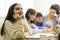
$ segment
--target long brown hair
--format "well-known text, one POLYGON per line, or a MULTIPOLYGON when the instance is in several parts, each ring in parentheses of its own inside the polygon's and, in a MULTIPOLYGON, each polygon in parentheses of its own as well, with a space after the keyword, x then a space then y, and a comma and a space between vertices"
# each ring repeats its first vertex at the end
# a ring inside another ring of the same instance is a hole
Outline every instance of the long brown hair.
POLYGON ((1 35, 2 37, 5 33, 4 29, 5 21, 8 20, 12 22, 16 21, 15 20, 13 17, 14 12, 13 11, 15 6, 19 4, 16 3, 12 5, 11 5, 8 11, 8 13, 6 19, 5 19, 1 29, 1 35))

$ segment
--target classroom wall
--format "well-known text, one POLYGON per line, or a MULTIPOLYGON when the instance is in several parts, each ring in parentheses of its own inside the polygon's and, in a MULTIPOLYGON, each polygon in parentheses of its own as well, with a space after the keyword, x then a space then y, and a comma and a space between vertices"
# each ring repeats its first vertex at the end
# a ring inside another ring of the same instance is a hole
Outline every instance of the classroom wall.
POLYGON ((49 9, 52 4, 59 4, 60 6, 60 0, 34 0, 33 3, 33 7, 36 11, 37 9, 37 12, 41 12, 43 15, 44 16, 48 14, 49 13, 49 9))

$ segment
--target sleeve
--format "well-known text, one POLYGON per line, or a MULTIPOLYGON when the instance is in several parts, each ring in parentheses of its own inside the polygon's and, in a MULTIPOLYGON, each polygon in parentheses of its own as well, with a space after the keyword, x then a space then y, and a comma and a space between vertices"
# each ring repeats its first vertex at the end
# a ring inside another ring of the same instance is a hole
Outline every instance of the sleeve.
POLYGON ((59 34, 60 32, 60 28, 57 28, 55 34, 59 34))
POLYGON ((56 27, 60 27, 60 19, 57 17, 55 17, 56 27))
POLYGON ((24 28, 25 36, 27 34, 28 35, 32 35, 32 33, 31 29, 28 24, 24 21, 24 28))
POLYGON ((13 27, 10 21, 5 21, 5 33, 11 37, 13 39, 20 38, 24 38, 23 30, 18 29, 14 28, 14 25, 13 27))
POLYGON ((38 27, 34 24, 31 24, 32 27, 34 27, 34 29, 32 29, 32 32, 35 33, 39 33, 40 32, 38 27))

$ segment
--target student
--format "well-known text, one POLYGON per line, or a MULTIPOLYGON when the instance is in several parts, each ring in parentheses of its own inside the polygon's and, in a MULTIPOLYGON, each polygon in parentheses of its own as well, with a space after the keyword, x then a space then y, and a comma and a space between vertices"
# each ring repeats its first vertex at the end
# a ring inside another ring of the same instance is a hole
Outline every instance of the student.
POLYGON ((36 16, 36 11, 35 10, 30 8, 31 9, 28 9, 25 15, 25 21, 27 22, 33 33, 38 33, 38 29, 34 23, 36 16))
POLYGON ((49 14, 45 17, 44 17, 46 24, 47 27, 51 27, 57 24, 57 17, 54 15, 59 13, 57 12, 59 11, 56 5, 54 4, 55 5, 51 5, 49 14))
POLYGON ((60 8, 58 4, 55 4, 55 5, 57 9, 57 13, 56 13, 58 17, 55 19, 56 21, 55 20, 57 28, 56 29, 54 37, 57 38, 59 37, 60 30, 59 32, 60 28, 60 11, 59 13, 60 8))
POLYGON ((22 18, 23 17, 23 13, 21 4, 16 3, 12 5, 11 5, 8 11, 7 17, 6 18, 3 24, 1 31, 1 36, 3 36, 3 39, 1 40, 25 40, 24 37, 24 33, 27 33, 27 31, 30 36, 30 32, 27 26, 22 18))
POLYGON ((57 5, 56 4, 52 4, 54 5, 51 5, 49 12, 49 14, 48 15, 44 17, 44 20, 46 24, 46 28, 47 26, 49 28, 49 32, 50 31, 55 31, 56 25, 57 27, 57 23, 58 19, 57 21, 57 16, 55 16, 55 14, 59 14, 59 10, 57 5), (53 30, 53 29, 54 29, 55 30, 53 30))
POLYGON ((46 26, 45 23, 43 19, 43 15, 39 12, 37 12, 36 16, 35 25, 40 29, 46 28, 44 27, 46 26))

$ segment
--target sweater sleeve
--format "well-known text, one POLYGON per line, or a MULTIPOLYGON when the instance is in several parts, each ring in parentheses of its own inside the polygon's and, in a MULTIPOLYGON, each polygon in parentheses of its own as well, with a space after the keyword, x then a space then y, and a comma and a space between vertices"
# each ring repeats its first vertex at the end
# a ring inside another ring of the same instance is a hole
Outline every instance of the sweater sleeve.
POLYGON ((24 38, 23 30, 18 29, 14 27, 10 21, 6 20, 5 22, 5 26, 4 29, 5 27, 5 32, 7 36, 12 38, 13 39, 20 38, 24 38))
POLYGON ((28 24, 24 21, 24 30, 25 34, 30 35, 32 35, 32 33, 31 29, 28 24))

